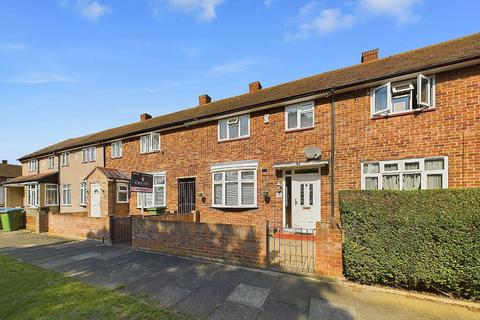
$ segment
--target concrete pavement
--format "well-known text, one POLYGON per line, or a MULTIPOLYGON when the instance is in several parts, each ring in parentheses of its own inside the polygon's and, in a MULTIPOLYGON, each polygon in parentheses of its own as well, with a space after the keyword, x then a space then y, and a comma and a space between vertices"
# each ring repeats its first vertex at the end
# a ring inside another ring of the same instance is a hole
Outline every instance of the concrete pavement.
POLYGON ((10 233, 0 233, 0 252, 40 267, 56 271, 94 285, 119 290, 190 316, 196 319, 323 319, 456 319, 461 320, 480 319, 480 311, 433 301, 429 301, 401 295, 370 290, 357 286, 339 283, 324 282, 312 279, 272 272, 242 268, 134 250, 123 247, 111 246, 89 241, 74 241, 61 238, 21 231, 10 233))

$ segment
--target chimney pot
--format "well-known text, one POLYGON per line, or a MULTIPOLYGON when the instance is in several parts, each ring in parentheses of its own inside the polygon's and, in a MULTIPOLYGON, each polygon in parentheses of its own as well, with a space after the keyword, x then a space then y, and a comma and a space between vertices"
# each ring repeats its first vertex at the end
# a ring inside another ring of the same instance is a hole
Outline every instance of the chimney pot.
POLYGON ((379 50, 378 48, 363 52, 362 55, 361 59, 361 63, 364 63, 372 61, 378 60, 378 54, 379 50))
POLYGON ((205 105, 211 102, 211 98, 208 94, 204 94, 204 95, 199 96, 199 104, 200 106, 205 105))
POLYGON ((258 81, 256 81, 249 84, 249 93, 257 92, 258 91, 262 89, 262 86, 260 82, 258 81))
POLYGON ((7 164, 8 162, 8 160, 2 160, 2 164, 7 164))
POLYGON ((140 115, 140 121, 145 121, 151 119, 152 117, 151 115, 147 113, 144 113, 140 115))

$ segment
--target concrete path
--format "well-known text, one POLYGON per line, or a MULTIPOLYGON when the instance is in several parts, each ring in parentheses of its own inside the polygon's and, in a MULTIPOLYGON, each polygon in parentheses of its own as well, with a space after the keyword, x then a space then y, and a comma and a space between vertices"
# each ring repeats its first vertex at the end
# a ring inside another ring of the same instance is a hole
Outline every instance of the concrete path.
POLYGON ((283 274, 228 266, 140 251, 136 251, 121 247, 104 245, 89 241, 73 241, 55 237, 24 232, 0 233, 0 252, 32 264, 68 275, 90 284, 119 290, 170 308, 180 313, 203 319, 383 319, 480 319, 480 312, 457 306, 389 293, 385 293, 342 284, 324 282, 283 274))

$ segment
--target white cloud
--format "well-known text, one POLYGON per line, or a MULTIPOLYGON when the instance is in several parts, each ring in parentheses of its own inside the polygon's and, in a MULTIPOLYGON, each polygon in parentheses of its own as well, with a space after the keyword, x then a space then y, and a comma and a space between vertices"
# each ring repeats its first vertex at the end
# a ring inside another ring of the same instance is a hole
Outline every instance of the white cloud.
POLYGON ((32 84, 32 85, 36 84, 59 83, 66 83, 77 82, 77 80, 65 76, 61 74, 51 73, 32 73, 25 76, 17 78, 12 79, 0 80, 0 82, 8 83, 23 84, 32 84))
POLYGON ((180 10, 189 13, 193 13, 197 16, 199 20, 204 21, 209 21, 217 17, 216 14, 216 7, 221 4, 225 0, 167 0, 167 4, 172 8, 180 10))
POLYGON ((246 70, 253 65, 259 64, 260 62, 261 61, 244 59, 245 60, 241 60, 228 63, 215 66, 211 68, 210 74, 215 76, 235 73, 242 72, 246 70))
POLYGON ((98 1, 93 0, 77 0, 77 6, 79 10, 81 15, 87 20, 91 22, 96 22, 101 17, 112 13, 111 8, 105 5, 100 4, 98 1))
POLYGON ((17 51, 26 49, 28 47, 26 43, 20 42, 16 42, 4 43, 0 42, 0 51, 17 51))
POLYGON ((361 9, 372 14, 377 15, 388 15, 392 16, 396 19, 398 23, 405 23, 417 19, 418 17, 413 11, 412 7, 420 3, 422 0, 360 0, 360 5, 361 9))
MULTIPOLYGON (((305 38, 316 35, 322 35, 336 31, 340 29, 350 27, 356 18, 350 14, 345 14, 339 9, 322 9, 318 15, 306 19, 299 24, 295 32, 287 34, 285 41, 291 41, 296 39, 305 38)), ((307 6, 300 9, 299 17, 309 16, 313 6, 307 6)))

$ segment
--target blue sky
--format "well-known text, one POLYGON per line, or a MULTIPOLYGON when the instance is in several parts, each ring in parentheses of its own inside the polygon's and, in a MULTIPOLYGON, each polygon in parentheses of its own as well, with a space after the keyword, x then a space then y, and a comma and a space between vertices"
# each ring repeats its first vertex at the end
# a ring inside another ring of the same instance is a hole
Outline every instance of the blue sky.
POLYGON ((480 1, 406 0, 295 1, 290 0, 76 0, 1 0, 0 5, 0 122, 4 132, 0 141, 0 158, 11 162, 23 155, 62 140, 136 121, 141 113, 147 112, 155 116, 196 105, 199 94, 208 93, 214 100, 247 92, 248 83, 258 80, 266 87, 322 72, 358 63, 362 51, 379 47, 381 57, 473 33, 479 31, 480 1))

